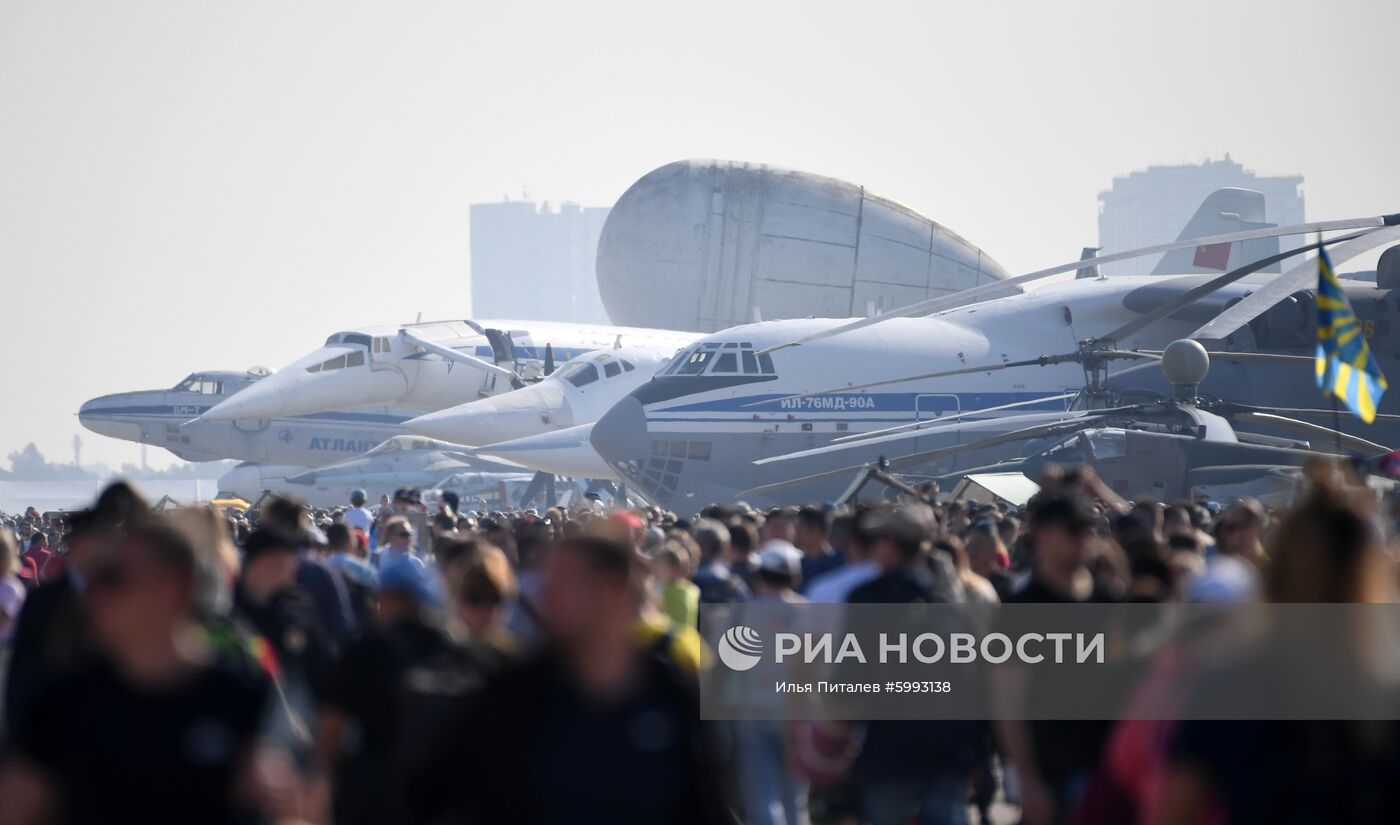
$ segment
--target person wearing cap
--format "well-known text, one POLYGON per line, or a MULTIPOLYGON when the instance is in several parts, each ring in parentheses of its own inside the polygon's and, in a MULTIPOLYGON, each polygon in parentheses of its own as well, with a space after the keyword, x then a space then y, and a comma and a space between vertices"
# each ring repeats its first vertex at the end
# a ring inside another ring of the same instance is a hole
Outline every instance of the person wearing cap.
POLYGON ((699 565, 692 579, 699 591, 699 601, 703 604, 747 602, 751 595, 748 585, 729 568, 726 557, 730 550, 731 536, 729 529, 720 521, 712 518, 700 518, 692 526, 693 537, 700 551, 699 565))
MULTIPOLYGON (((864 742, 852 768, 861 790, 860 803, 867 820, 875 825, 894 825, 907 822, 964 822, 969 788, 967 781, 987 736, 984 723, 941 720, 876 720, 865 723, 864 742)), ((962 594, 954 564, 946 554, 931 551, 939 530, 933 510, 921 501, 873 509, 860 515, 858 531, 863 536, 879 572, 871 580, 852 589, 847 600, 853 604, 923 604, 960 602, 962 594)))
MULTIPOLYGON (((733 723, 740 788, 747 823, 754 825, 807 825, 809 784, 790 769, 788 723, 779 720, 778 706, 773 706, 773 719, 747 719, 733 723)), ((753 585, 753 605, 800 604, 806 601, 797 591, 802 579, 802 552, 789 542, 781 539, 769 539, 759 546, 753 585)), ((772 617, 771 606, 760 615, 772 617)))
POLYGON ((874 579, 852 590, 847 600, 853 603, 935 603, 959 601, 960 597, 953 566, 940 554, 930 556, 927 552, 939 529, 931 508, 921 502, 872 510, 862 519, 862 527, 869 539, 872 559, 880 567, 880 573, 874 579))
POLYGON ((304 718, 311 718, 316 696, 324 692, 332 655, 332 642, 319 618, 312 599, 297 583, 300 538, 275 528, 265 526, 253 531, 243 549, 243 562, 234 597, 234 613, 265 640, 274 654, 277 669, 286 685, 288 702, 294 712, 304 718))
POLYGON ((1007 603, 1076 603, 1089 601, 1104 602, 1112 600, 1110 596, 1096 588, 1088 563, 1097 516, 1088 500, 1076 493, 1050 493, 1041 496, 1030 506, 1028 533, 1033 552, 1031 575, 1008 595, 1007 603))
POLYGON ((379 625, 347 647, 332 677, 319 720, 318 752, 334 778, 334 822, 351 825, 402 821, 408 802, 407 782, 420 750, 454 717, 466 696, 481 688, 498 658, 485 648, 467 647, 452 638, 444 626, 445 596, 436 572, 406 556, 387 561, 378 574, 379 625))
POLYGON ((802 581, 802 553, 792 543, 779 539, 770 539, 762 544, 758 550, 754 589, 754 602, 778 601, 798 603, 807 601, 796 592, 802 581))
MULTIPOLYGON (((1008 604, 1025 603, 1067 604, 1113 601, 1112 597, 1098 588, 1089 566, 1097 514, 1088 499, 1073 489, 1041 493, 1029 504, 1027 530, 1033 556, 1029 578, 1019 582, 1005 600, 1008 604)), ((1016 767, 1021 783, 1023 807, 1029 820, 1050 822, 1063 815, 1082 788, 1085 777, 1096 767, 1104 733, 1102 723, 1079 721, 1008 720, 999 724, 1007 758, 1016 767)), ((1008 694, 1037 691, 1037 679, 1053 677, 1033 668, 1024 674, 1010 673, 1008 694)))

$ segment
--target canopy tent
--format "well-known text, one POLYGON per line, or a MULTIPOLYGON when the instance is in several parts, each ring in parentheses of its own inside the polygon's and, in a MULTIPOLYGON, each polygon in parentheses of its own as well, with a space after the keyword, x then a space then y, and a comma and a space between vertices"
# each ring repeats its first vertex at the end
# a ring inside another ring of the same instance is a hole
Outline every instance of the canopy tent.
POLYGON ((951 500, 968 500, 984 504, 1003 502, 1018 507, 1024 506, 1029 499, 1039 491, 1039 486, 1020 472, 1003 472, 1001 473, 979 473, 967 475, 960 480, 951 492, 951 500))

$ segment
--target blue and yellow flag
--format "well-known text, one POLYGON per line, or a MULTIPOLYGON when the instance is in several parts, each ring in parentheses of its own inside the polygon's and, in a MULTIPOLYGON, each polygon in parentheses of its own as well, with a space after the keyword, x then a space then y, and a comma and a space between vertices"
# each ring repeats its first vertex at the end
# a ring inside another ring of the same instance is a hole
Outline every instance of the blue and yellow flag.
POLYGON ((1318 341, 1315 362, 1318 385, 1320 389, 1341 399, 1352 412, 1368 424, 1373 422, 1382 396, 1388 385, 1365 339, 1362 328, 1345 295, 1324 248, 1319 247, 1318 263, 1319 273, 1317 296, 1318 317, 1317 328, 1318 341))

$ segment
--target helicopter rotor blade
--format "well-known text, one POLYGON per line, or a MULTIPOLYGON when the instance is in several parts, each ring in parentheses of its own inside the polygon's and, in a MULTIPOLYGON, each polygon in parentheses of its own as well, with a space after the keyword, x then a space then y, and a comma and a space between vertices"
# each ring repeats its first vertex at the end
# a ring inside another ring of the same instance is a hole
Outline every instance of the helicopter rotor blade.
MULTIPOLYGON (((1088 423, 1104 417, 1100 414, 1057 423, 1025 428, 965 444, 955 445, 901 456, 888 461, 888 468, 893 470, 920 465, 937 459, 1011 442, 1035 439, 1082 429, 1088 423)), ((857 464, 837 469, 754 487, 740 493, 740 498, 753 493, 766 492, 807 482, 821 480, 857 472, 870 465, 866 464, 857 464)))
POLYGON ((949 295, 917 302, 872 318, 862 318, 759 350, 761 355, 827 338, 888 321, 893 318, 918 316, 969 304, 1007 289, 1041 280, 1059 274, 1098 265, 1180 249, 1264 238, 1338 230, 1349 230, 1400 225, 1400 214, 1319 222, 1256 229, 1173 242, 1064 263, 1022 275, 977 286, 949 295))
POLYGON ((867 448, 873 445, 900 442, 934 435, 971 433, 996 428, 1013 428, 1000 433, 993 434, 976 442, 968 442, 964 447, 985 442, 991 439, 999 439, 1008 433, 1034 428, 1092 421, 1136 411, 1142 405, 1129 405, 1110 409, 1088 411, 1032 413, 988 419, 956 422, 940 426, 887 434, 861 440, 821 446, 756 460, 751 463, 757 466, 782 463, 811 457, 867 448))
POLYGON ((1303 434, 1331 440, 1350 449, 1371 454, 1389 453, 1390 448, 1357 436, 1350 435, 1331 428, 1272 413, 1244 410, 1228 411, 1226 417, 1275 427, 1303 434))
POLYGON ((1243 265, 1184 292, 1172 300, 1138 317, 1101 337, 1104 340, 1117 341, 1122 340, 1161 320, 1169 317, 1202 298, 1246 276, 1262 270, 1274 264, 1317 248, 1337 243, 1354 240, 1374 230, 1364 231, 1326 240, 1268 256, 1243 265))
MULTIPOLYGON (((956 369, 900 377, 861 384, 820 390, 777 397, 749 403, 745 407, 755 407, 830 393, 847 392, 912 381, 997 371, 1014 368, 1033 366, 1047 366, 1079 361, 1083 356, 1081 352, 1039 356, 1031 359, 970 366, 956 369)), ((1097 350, 1094 355, 1107 359, 1147 359, 1160 360, 1161 353, 1132 350, 1097 350)))
POLYGON ((1079 390, 1062 394, 1032 399, 952 414, 936 418, 917 421, 885 428, 848 435, 833 439, 831 443, 844 443, 914 429, 930 429, 964 418, 1028 406, 1072 399, 1079 395, 1079 390))
MULTIPOLYGON (((1222 340, 1294 293, 1315 286, 1317 282, 1317 269, 1315 261, 1307 260, 1273 279, 1228 308, 1192 333, 1189 337, 1199 340, 1222 340)), ((1337 266, 1378 246, 1400 240, 1400 227, 1387 227, 1364 234, 1336 247, 1329 251, 1329 259, 1337 266)))

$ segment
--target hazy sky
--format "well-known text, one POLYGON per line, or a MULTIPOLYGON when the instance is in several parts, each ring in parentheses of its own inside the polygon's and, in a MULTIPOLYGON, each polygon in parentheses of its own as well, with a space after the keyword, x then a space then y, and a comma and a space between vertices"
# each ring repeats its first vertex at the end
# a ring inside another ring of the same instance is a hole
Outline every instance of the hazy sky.
POLYGON ((469 308, 468 205, 528 190, 534 197, 608 205, 640 175, 673 159, 715 157, 772 163, 847 179, 903 201, 964 235, 1016 273, 1072 258, 1096 237, 1096 196, 1117 175, 1146 165, 1232 156, 1262 174, 1303 173, 1310 219, 1400 211, 1400 167, 1393 154, 1400 123, 1390 82, 1400 2, 1188 2, 700 2, 264 2, 0 0, 0 319, 8 397, 0 408, 0 457, 32 439, 52 457, 68 458, 72 434, 83 432, 87 459, 136 460, 137 447, 81 431, 74 414, 82 400, 102 393, 170 385, 193 369, 282 366, 346 325, 465 315, 469 308))

